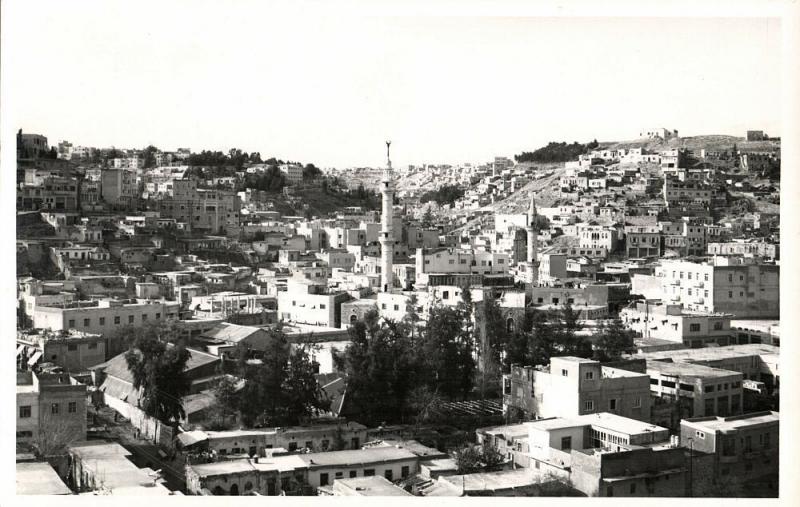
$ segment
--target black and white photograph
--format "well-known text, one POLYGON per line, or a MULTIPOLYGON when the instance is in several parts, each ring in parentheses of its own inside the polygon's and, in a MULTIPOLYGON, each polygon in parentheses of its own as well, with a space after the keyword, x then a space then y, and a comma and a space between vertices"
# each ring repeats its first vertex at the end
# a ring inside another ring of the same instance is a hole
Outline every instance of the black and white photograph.
POLYGON ((27 505, 31 495, 138 496, 310 497, 446 497, 569 497, 570 504, 589 497, 746 499, 747 504, 775 505, 793 498, 796 392, 797 266, 781 269, 798 239, 798 67, 796 2, 557 3, 341 2, 2 0, 1 70, 3 274, 3 377, 6 416, 2 440, 4 495, 12 505, 27 505))

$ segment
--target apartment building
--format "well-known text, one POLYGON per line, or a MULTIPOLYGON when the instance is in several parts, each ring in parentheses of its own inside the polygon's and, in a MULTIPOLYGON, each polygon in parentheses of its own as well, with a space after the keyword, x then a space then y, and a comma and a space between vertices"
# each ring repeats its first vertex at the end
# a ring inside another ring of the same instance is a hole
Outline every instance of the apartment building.
MULTIPOLYGON (((742 386, 743 375, 739 372, 690 363, 648 360, 645 368, 650 378, 650 388, 653 396, 670 403, 678 404, 678 418, 699 417, 714 415, 724 416, 739 414, 743 411, 742 386)), ((665 426, 673 426, 676 421, 664 422, 665 426)))
POLYGON ((341 304, 351 298, 346 292, 336 292, 328 290, 327 286, 307 279, 292 277, 287 280, 286 291, 278 292, 278 316, 281 321, 332 327, 339 327, 341 323, 341 304))
POLYGON ((159 210, 161 218, 171 218, 186 224, 186 228, 191 231, 206 231, 212 234, 226 234, 233 237, 237 237, 240 229, 240 216, 241 202, 239 196, 233 191, 198 189, 194 179, 176 179, 173 183, 173 196, 164 196, 159 202, 159 210))
POLYGON ((664 202, 669 207, 687 205, 698 205, 707 208, 711 203, 715 193, 711 187, 702 182, 694 181, 682 181, 677 177, 666 175, 664 181, 662 195, 664 202))
POLYGON ((715 243, 707 243, 707 255, 734 256, 745 256, 760 257, 766 259, 778 259, 780 247, 773 243, 769 243, 762 241, 731 241, 733 242, 715 243))
MULTIPOLYGON (((67 374, 62 373, 56 374, 25 372, 17 372, 17 441, 35 442, 43 440, 38 438, 40 433, 60 433, 67 439, 83 440, 86 436, 86 404, 87 392, 86 385, 79 383, 67 374)), ((49 440, 45 436, 44 441, 49 440)))
POLYGON ((746 489, 748 482, 757 479, 763 484, 766 479, 772 481, 773 487, 777 490, 779 459, 779 412, 764 411, 724 417, 716 416, 691 418, 681 421, 681 444, 699 454, 692 459, 704 465, 694 477, 693 492, 701 492, 709 488, 713 483, 721 481, 731 481, 739 484, 746 489))
POLYGON ((17 187, 17 210, 41 210, 74 211, 78 210, 78 199, 79 193, 77 179, 58 176, 46 176, 40 184, 22 184, 17 187))
POLYGON ((39 362, 50 362, 62 368, 68 372, 84 372, 90 367, 104 362, 107 358, 107 339, 99 334, 85 333, 73 330, 57 332, 34 330, 24 332, 17 331, 17 357, 19 362, 31 368, 39 362))
POLYGON ((637 274, 632 277, 632 293, 639 294, 649 299, 655 299, 682 304, 688 310, 731 314, 737 318, 773 318, 779 316, 779 266, 775 264, 756 263, 742 258, 715 257, 709 261, 698 263, 680 260, 664 260, 657 266, 653 276, 637 274))
POLYGON ((620 311, 620 318, 626 326, 640 333, 645 339, 654 338, 681 343, 691 347, 701 347, 710 344, 717 344, 723 346, 730 344, 733 333, 731 329, 731 318, 730 314, 698 312, 683 310, 679 304, 665 304, 661 302, 641 301, 620 311))
POLYGON ((569 356, 553 357, 548 367, 535 368, 513 365, 510 374, 503 375, 503 398, 504 412, 513 417, 521 417, 525 419, 549 417, 573 417, 590 413, 607 412, 647 422, 650 417, 650 379, 648 375, 602 365, 597 361, 569 356))
POLYGON ((117 168, 113 169, 106 169, 101 172, 101 198, 113 209, 133 210, 137 208, 138 194, 138 183, 135 171, 123 168, 117 168))
POLYGON ((506 253, 448 248, 424 249, 418 248, 416 252, 416 280, 415 287, 420 288, 428 285, 431 274, 445 274, 449 273, 472 274, 507 274, 510 267, 510 256, 506 253))
POLYGON ((659 257, 661 252, 661 240, 662 236, 661 231, 658 226, 625 226, 626 256, 632 258, 659 257))
POLYGON ((88 333, 105 334, 110 333, 122 326, 129 325, 139 326, 145 323, 168 319, 177 318, 180 303, 168 301, 140 300, 101 300, 99 301, 80 301, 62 306, 37 306, 32 316, 33 327, 53 331, 65 331, 72 329, 88 333))

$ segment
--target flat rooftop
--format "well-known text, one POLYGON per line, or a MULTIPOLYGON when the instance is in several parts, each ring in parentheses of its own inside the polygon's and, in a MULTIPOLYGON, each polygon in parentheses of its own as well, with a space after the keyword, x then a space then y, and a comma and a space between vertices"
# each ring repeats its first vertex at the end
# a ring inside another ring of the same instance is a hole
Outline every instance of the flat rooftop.
POLYGON ((275 456, 263 458, 259 458, 258 463, 248 458, 205 464, 201 464, 191 465, 192 470, 200 477, 207 477, 231 475, 240 473, 261 472, 267 472, 272 471, 285 472, 308 468, 308 464, 303 461, 298 455, 288 455, 284 456, 275 456))
POLYGON ((132 455, 128 450, 116 443, 99 443, 85 442, 70 447, 69 452, 81 460, 83 468, 98 478, 98 483, 102 481, 103 488, 115 494, 152 494, 169 495, 170 491, 162 485, 154 483, 154 479, 150 474, 154 471, 148 468, 139 469, 128 457, 132 455))
POLYGON ((61 479, 53 468, 47 462, 32 462, 28 463, 16 463, 16 495, 71 495, 72 492, 61 479))
POLYGON ((664 351, 635 354, 631 358, 643 358, 648 360, 667 359, 671 358, 674 362, 703 361, 716 361, 731 358, 751 356, 756 355, 760 356, 771 355, 778 355, 780 351, 779 347, 773 345, 763 344, 744 344, 742 345, 732 345, 721 347, 692 348, 669 351, 664 351))
POLYGON ((345 496, 413 496, 412 494, 394 485, 382 476, 372 476, 370 477, 365 477, 342 479, 336 479, 334 483, 334 489, 345 496))
POLYGON ((573 420, 586 424, 630 435, 634 435, 648 433, 652 432, 669 431, 667 428, 606 412, 585 415, 575 417, 573 420))
POLYGON ((521 469, 517 470, 505 471, 486 473, 479 473, 462 475, 444 476, 441 479, 455 486, 460 487, 467 491, 496 491, 529 486, 537 482, 538 478, 536 474, 527 469, 521 469))
POLYGON ((724 432, 737 430, 741 428, 746 428, 758 425, 775 423, 779 423, 779 412, 761 412, 737 416, 689 419, 685 421, 693 427, 704 428, 710 431, 719 431, 724 432))
POLYGON ((661 374, 685 378, 716 378, 734 376, 743 376, 740 372, 705 366, 688 362, 669 362, 664 360, 648 359, 646 368, 648 372, 655 371, 661 374))
POLYGON ((410 459, 417 460, 418 456, 409 450, 395 447, 374 447, 374 448, 355 450, 348 450, 314 453, 299 455, 299 458, 305 462, 309 467, 324 466, 348 466, 381 462, 386 462, 410 459))
POLYGON ((531 429, 546 431, 554 429, 568 428, 585 426, 589 423, 576 420, 577 419, 570 419, 558 417, 538 420, 525 423, 526 426, 531 429))

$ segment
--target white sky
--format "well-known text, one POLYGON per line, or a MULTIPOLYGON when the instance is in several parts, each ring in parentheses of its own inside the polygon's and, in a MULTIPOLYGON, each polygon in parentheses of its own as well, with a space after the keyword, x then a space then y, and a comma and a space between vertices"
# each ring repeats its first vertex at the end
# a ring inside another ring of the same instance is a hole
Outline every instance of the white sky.
POLYGON ((496 155, 510 156, 552 141, 622 140, 635 138, 642 127, 660 126, 679 129, 681 135, 712 134, 744 135, 745 129, 762 129, 780 136, 781 36, 779 19, 365 17, 282 17, 244 3, 222 7, 207 2, 146 8, 140 3, 26 1, 15 3, 5 24, 4 77, 12 92, 6 105, 22 130, 46 134, 52 145, 63 139, 89 146, 143 147, 151 143, 165 150, 178 148, 260 151, 262 155, 332 166, 383 164, 384 139, 392 139, 394 164, 486 162, 496 155))

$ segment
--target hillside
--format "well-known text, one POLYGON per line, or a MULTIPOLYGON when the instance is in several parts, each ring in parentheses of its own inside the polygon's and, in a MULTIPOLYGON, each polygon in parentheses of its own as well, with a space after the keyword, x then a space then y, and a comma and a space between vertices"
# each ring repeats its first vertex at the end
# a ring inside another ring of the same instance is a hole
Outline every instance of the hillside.
POLYGON ((641 139, 628 141, 600 143, 602 147, 610 149, 633 148, 641 148, 653 151, 678 148, 696 151, 703 149, 714 151, 729 150, 735 144, 740 151, 757 151, 774 149, 781 146, 779 141, 746 141, 745 138, 725 135, 703 135, 698 136, 674 138, 666 141, 659 139, 641 139))

